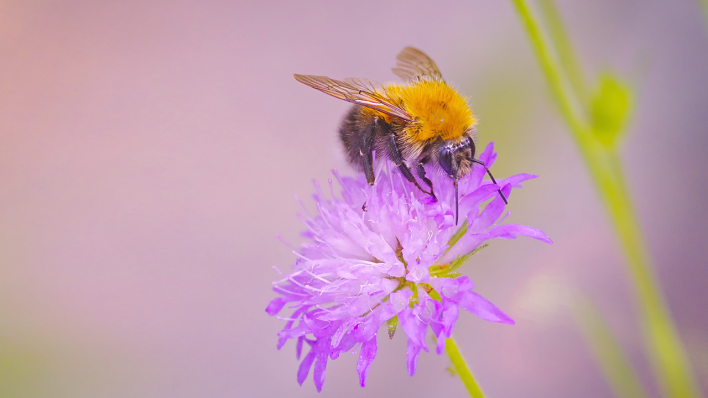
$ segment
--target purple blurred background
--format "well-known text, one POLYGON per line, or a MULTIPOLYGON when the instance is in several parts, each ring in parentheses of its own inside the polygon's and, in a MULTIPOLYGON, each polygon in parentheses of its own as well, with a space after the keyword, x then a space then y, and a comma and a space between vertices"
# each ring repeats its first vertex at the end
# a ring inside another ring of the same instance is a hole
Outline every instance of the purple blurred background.
MULTIPOLYGON (((383 2, 109 1, 0 1, 0 348, 0 395, 11 397, 279 397, 467 396, 461 382, 447 372, 448 358, 422 353, 415 377, 406 374, 404 338, 381 339, 366 389, 359 388, 352 354, 329 363, 324 391, 318 395, 310 379, 299 388, 293 344, 276 352, 276 335, 284 323, 265 314, 276 265, 286 271, 295 258, 274 236, 280 233, 293 244, 302 241, 294 193, 308 201, 314 178, 325 183, 333 167, 349 173, 334 132, 348 105, 295 82, 293 72, 391 81, 395 56, 406 44, 421 48, 437 62, 445 76, 467 95, 480 120, 478 143, 496 142, 500 156, 494 167, 498 178, 523 171, 541 175, 513 196, 510 221, 540 228, 556 241, 552 246, 528 239, 495 242, 464 269, 482 293, 517 321, 517 326, 486 323, 465 312, 454 332, 463 353, 489 397, 595 397, 612 395, 571 317, 573 296, 580 291, 597 301, 650 390, 655 390, 642 348, 632 294, 613 232, 568 132, 551 102, 540 70, 510 1, 383 2)), ((704 392, 708 390, 708 272, 705 249, 708 227, 706 167, 708 111, 708 28, 697 0, 567 1, 557 4, 589 78, 611 67, 636 88, 636 106, 624 151, 629 183, 660 280, 704 392)))

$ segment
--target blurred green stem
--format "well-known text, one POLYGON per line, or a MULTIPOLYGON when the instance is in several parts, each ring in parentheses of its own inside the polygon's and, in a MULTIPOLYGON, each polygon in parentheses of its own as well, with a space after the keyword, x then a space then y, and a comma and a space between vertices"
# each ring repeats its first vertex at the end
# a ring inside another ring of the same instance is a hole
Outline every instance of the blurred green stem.
POLYGON ((446 351, 450 358, 457 373, 460 377, 472 398, 484 398, 484 394, 475 380, 472 374, 469 370, 462 356, 459 351, 453 338, 448 338, 445 342, 446 351))
POLYGON ((583 121, 574 107, 569 91, 564 84, 560 68, 551 55, 549 46, 546 42, 525 0, 513 0, 547 80, 554 98, 560 108, 563 117, 576 141, 605 207, 608 211, 626 257, 630 276, 637 295, 646 346, 664 397, 681 398, 698 397, 699 393, 695 385, 685 352, 655 277, 634 210, 626 186, 622 166, 615 146, 602 145, 596 138, 589 124, 583 121))
POLYGON ((582 68, 576 58, 568 37, 565 33, 565 29, 559 13, 553 1, 551 0, 539 0, 540 11, 545 22, 548 27, 549 35, 555 46, 559 57, 560 64, 568 79, 576 97, 583 106, 587 105, 588 95, 583 76, 582 68))
POLYGON ((703 9, 707 25, 708 23, 708 0, 699 0, 703 9))
POLYGON ((647 394, 633 370, 631 365, 624 355, 621 346, 615 338, 596 306, 588 298, 580 298, 574 312, 576 320, 597 361, 617 398, 646 398, 647 394))

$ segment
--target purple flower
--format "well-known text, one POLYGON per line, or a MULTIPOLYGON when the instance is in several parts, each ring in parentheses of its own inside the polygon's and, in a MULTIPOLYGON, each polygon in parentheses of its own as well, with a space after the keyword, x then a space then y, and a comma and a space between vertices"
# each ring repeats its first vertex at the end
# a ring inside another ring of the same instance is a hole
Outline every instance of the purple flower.
MULTIPOLYGON (((336 198, 330 179, 330 199, 326 199, 319 186, 314 197, 319 213, 315 218, 303 217, 308 229, 303 235, 310 239, 294 254, 298 257, 291 273, 274 283, 274 291, 281 296, 270 302, 266 310, 269 315, 276 315, 285 307, 294 310, 290 316, 278 317, 287 323, 278 336, 278 350, 290 339, 296 339, 296 355, 299 360, 305 343, 309 348, 297 371, 297 381, 302 385, 314 363, 314 382, 318 391, 322 390, 328 359, 335 359, 342 353, 358 348, 360 352, 357 366, 361 387, 365 385, 368 370, 377 353, 377 333, 386 323, 391 339, 398 327, 407 335, 407 365, 410 376, 415 373, 417 358, 421 350, 427 351, 425 337, 429 326, 437 338, 437 354, 443 353, 446 338, 450 337, 461 307, 485 320, 510 324, 515 322, 490 302, 473 291, 474 285, 467 276, 462 276, 455 271, 488 240, 493 238, 512 239, 521 235, 552 243, 542 231, 530 227, 512 224, 498 225, 508 214, 497 190, 501 189, 506 196, 523 181, 537 177, 529 174, 520 174, 499 181, 499 186, 483 180, 485 170, 478 166, 459 183, 461 225, 455 226, 453 181, 440 173, 430 173, 438 200, 421 192, 396 172, 389 172, 387 165, 376 177, 375 186, 369 187, 364 178, 343 178, 333 172, 342 188, 341 199, 336 198)), ((496 157, 491 142, 479 158, 490 167, 496 157)))

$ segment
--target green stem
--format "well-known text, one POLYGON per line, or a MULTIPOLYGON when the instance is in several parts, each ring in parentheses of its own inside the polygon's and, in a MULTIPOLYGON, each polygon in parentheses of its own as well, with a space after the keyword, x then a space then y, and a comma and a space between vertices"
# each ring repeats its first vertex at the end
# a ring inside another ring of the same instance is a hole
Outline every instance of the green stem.
POLYGON ((586 143, 583 148, 584 156, 605 205, 611 216, 611 220, 622 244, 629 269, 629 273, 637 295, 644 334, 645 344, 647 348, 664 397, 683 398, 700 396, 692 377, 692 372, 685 351, 654 273, 643 239, 637 218, 630 200, 624 180, 624 174, 616 152, 605 148, 596 143, 586 143))
POLYGON ((612 333, 607 323, 598 309, 591 301, 583 297, 578 300, 577 306, 574 312, 576 320, 594 356, 617 398, 644 398, 648 396, 623 351, 621 346, 612 333))
POLYGON ((471 373, 457 347, 452 337, 445 340, 446 351, 450 358, 457 373, 460 377, 472 398, 484 398, 484 394, 471 373))
POLYGON ((576 97, 582 105, 586 105, 588 101, 588 95, 583 76, 582 69, 577 59, 573 50, 560 15, 553 1, 554 0, 539 0, 540 11, 545 22, 548 27, 549 35, 554 44, 558 54, 561 66, 568 79, 576 97))
POLYGON ((708 23, 708 0, 699 0, 703 9, 705 18, 706 19, 706 23, 708 23))
POLYGON ((627 262, 632 283, 637 295, 645 343, 664 397, 681 398, 696 397, 700 396, 693 379, 685 351, 655 277, 637 219, 625 183, 623 170, 615 148, 602 145, 594 138, 592 130, 577 115, 572 105, 570 95, 563 84, 559 68, 551 56, 549 49, 533 16, 524 0, 513 0, 525 27, 554 97, 560 107, 562 115, 578 145, 584 160, 620 240, 627 262))
POLYGON ((552 93, 558 104, 563 117, 569 125, 573 133, 573 137, 578 140, 585 138, 590 138, 590 132, 585 127, 566 89, 561 76, 560 68, 551 55, 548 45, 544 41, 542 34, 527 5, 524 0, 512 0, 517 8, 527 33, 530 39, 546 78, 552 93))

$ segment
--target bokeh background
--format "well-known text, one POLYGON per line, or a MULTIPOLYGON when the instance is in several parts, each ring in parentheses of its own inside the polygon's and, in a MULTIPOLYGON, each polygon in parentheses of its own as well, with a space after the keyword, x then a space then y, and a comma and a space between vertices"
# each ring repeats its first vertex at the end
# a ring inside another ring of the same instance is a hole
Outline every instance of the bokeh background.
MULTIPOLYGON (((277 397, 467 396, 461 382, 449 374, 447 357, 422 353, 415 377, 406 375, 404 338, 381 339, 366 389, 358 387, 356 356, 348 355, 329 363, 324 391, 318 396, 310 378, 299 388, 293 343, 276 352, 276 335, 284 323, 265 314, 276 266, 286 271, 295 258, 275 234, 297 244, 301 241, 296 193, 308 203, 313 178, 325 182, 334 167, 350 175, 336 139, 337 126, 348 105, 295 82, 293 72, 391 81, 395 55, 407 44, 424 49, 469 99, 480 120, 478 142, 495 141, 500 155, 493 172, 500 177, 524 171, 542 176, 513 195, 511 221, 539 227, 556 241, 552 246, 528 239, 496 242, 464 268, 482 293, 518 321, 515 326, 486 323, 465 312, 454 331, 462 351, 489 397, 598 397, 612 394, 572 318, 574 297, 581 292, 597 302, 650 391, 657 392, 641 347, 640 329, 623 260, 609 223, 575 147, 552 102, 534 55, 510 1, 155 1, 0 1, 0 395, 4 397, 277 397)), ((708 270, 706 266, 708 108, 708 24, 696 0, 564 0, 557 3, 588 78, 610 68, 629 81, 636 91, 635 110, 623 151, 629 184, 661 283, 704 392, 708 392, 708 270)))

